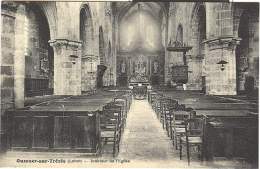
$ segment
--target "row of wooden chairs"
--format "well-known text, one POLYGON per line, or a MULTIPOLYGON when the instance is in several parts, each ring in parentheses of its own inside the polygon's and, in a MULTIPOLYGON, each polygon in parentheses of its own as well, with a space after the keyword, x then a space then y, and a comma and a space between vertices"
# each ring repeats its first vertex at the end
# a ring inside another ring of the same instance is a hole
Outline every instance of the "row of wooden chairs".
POLYGON ((124 131, 124 130, 126 123, 127 113, 129 112, 130 106, 132 102, 132 96, 131 94, 127 94, 122 96, 114 98, 114 100, 103 107, 103 110, 101 114, 100 121, 101 139, 100 150, 102 151, 105 145, 112 144, 113 148, 112 153, 114 158, 118 153, 119 151, 119 146, 121 138, 121 136, 124 131))
POLYGON ((205 122, 205 118, 201 116, 196 116, 196 112, 192 108, 188 108, 183 104, 179 104, 177 100, 169 98, 159 94, 157 95, 149 95, 149 101, 152 107, 156 114, 158 119, 161 123, 164 130, 166 130, 167 134, 171 139, 174 146, 176 150, 179 150, 180 155, 180 159, 182 159, 182 154, 183 146, 187 147, 186 148, 187 154, 188 164, 190 164, 190 147, 196 146, 200 153, 199 155, 201 160, 203 160, 203 138, 205 122))

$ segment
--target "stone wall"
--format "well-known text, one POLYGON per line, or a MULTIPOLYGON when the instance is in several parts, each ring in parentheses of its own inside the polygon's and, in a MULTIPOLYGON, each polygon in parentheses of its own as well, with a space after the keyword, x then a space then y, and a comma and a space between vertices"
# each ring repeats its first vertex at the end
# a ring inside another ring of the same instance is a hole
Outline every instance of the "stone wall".
POLYGON ((27 78, 44 79, 49 79, 50 73, 53 71, 49 64, 52 62, 48 59, 53 59, 53 56, 47 56, 50 54, 48 50, 49 50, 48 40, 50 40, 50 35, 49 31, 48 24, 46 20, 39 10, 39 9, 34 6, 31 7, 27 9, 25 28, 27 38, 24 39, 24 43, 26 44, 25 49, 26 47, 25 64, 25 73, 27 78))
POLYGON ((7 7, 2 7, 1 16, 2 27, 1 38, 1 112, 2 112, 6 109, 14 106, 14 48, 15 32, 14 28, 15 22, 15 12, 12 6, 5 6, 7 7))
MULTIPOLYGON (((104 47, 104 55, 105 53, 104 61, 106 66, 111 65, 111 56, 108 57, 109 51, 109 42, 112 38, 112 21, 110 13, 110 2, 104 2, 100 3, 96 2, 56 2, 57 12, 57 23, 56 27, 57 31, 56 36, 51 39, 53 41, 61 39, 72 42, 74 41, 80 43, 84 40, 85 41, 82 44, 82 53, 77 49, 78 52, 75 54, 78 56, 78 60, 80 60, 81 68, 79 71, 84 72, 76 79, 79 80, 80 78, 81 84, 78 86, 75 82, 75 84, 68 81, 73 81, 71 76, 61 79, 56 76, 54 71, 54 80, 57 85, 56 86, 61 86, 65 84, 75 85, 77 86, 70 86, 71 89, 81 88, 79 92, 71 92, 74 94, 76 93, 81 94, 81 90, 82 91, 92 90, 96 85, 95 81, 96 77, 97 63, 98 65, 100 60, 99 45, 99 27, 103 27, 104 47), (87 21, 85 27, 86 35, 82 34, 87 38, 83 39, 80 36, 82 33, 80 30, 80 22, 82 22, 80 19, 80 10, 85 7, 86 5, 88 9, 86 9, 89 14, 89 18, 90 22, 87 21), (92 55, 95 62, 91 63, 85 59, 81 58, 84 55, 92 55), (93 68, 92 73, 87 73, 92 64, 93 68), (88 38, 92 35, 92 39, 88 38), (55 80, 55 77, 59 79, 55 80), (56 83, 60 83, 59 85, 56 83)), ((107 86, 108 84, 108 73, 106 72, 103 80, 107 86)), ((54 86, 54 93, 58 93, 62 94, 62 89, 55 88, 55 85, 54 86), (57 89, 60 92, 55 92, 57 89)), ((75 51, 67 51, 72 49, 67 48, 65 53, 75 53, 75 51)), ((58 57, 64 57, 54 51, 55 55, 54 58, 58 57)), ((59 70, 63 70, 63 68, 56 68, 59 70)), ((51 7, 49 10, 53 10, 51 7)))
MULTIPOLYGON (((26 77, 48 77, 48 72, 41 72, 40 65, 40 59, 46 57, 47 45, 42 46, 48 39, 52 43, 54 51, 54 94, 81 94, 81 91, 85 91, 92 90, 96 85, 96 74, 97 66, 100 62, 99 39, 99 28, 102 27, 103 31, 104 48, 102 52, 104 53, 103 63, 107 68, 103 77, 103 86, 115 85, 117 77, 116 72, 116 57, 119 44, 118 29, 119 28, 117 10, 112 8, 113 2, 35 2, 46 18, 50 34, 44 42, 39 42, 46 37, 40 36, 39 19, 33 11, 28 11, 28 7, 34 3, 21 3, 25 6, 16 11, 17 6, 9 8, 2 7, 2 20, 3 26, 1 39, 2 43, 1 86, 2 96, 6 103, 13 104, 14 98, 14 93, 16 93, 16 100, 20 100, 22 106, 24 96, 22 95, 24 88, 23 79, 26 77), (83 32, 80 28, 80 10, 87 6, 88 17, 83 32), (83 55, 93 56, 91 60, 82 58, 83 55), (27 39, 29 44, 19 43, 27 39), (56 47, 55 42, 60 45, 56 47), (86 38, 82 39, 81 34, 86 38), (21 66, 16 67, 16 63, 21 66), (91 74, 89 71, 92 66, 91 74)), ((259 41, 258 22, 259 17, 258 10, 258 4, 248 5, 243 5, 245 8, 238 4, 220 3, 175 3, 171 2, 169 8, 167 15, 163 16, 161 25, 163 43, 166 47, 170 41, 176 40, 176 33, 179 25, 183 26, 183 41, 194 47, 187 54, 187 63, 189 67, 189 80, 187 85, 187 89, 192 90, 202 90, 202 76, 206 77, 207 94, 236 94, 236 46, 239 42, 238 31, 240 21, 240 17, 244 11, 256 10, 249 17, 249 33, 248 68, 246 72, 248 76, 253 76, 255 80, 255 87, 258 87, 258 75, 259 71, 258 67, 259 57, 258 45, 259 41), (201 44, 200 34, 198 22, 203 17, 206 21, 206 41, 201 44), (220 71, 220 65, 216 64, 222 59, 226 59, 227 63, 224 71, 220 71), (206 18, 198 15, 198 11, 202 5, 205 9, 206 13, 206 18), (232 44, 232 46, 223 47, 220 41, 225 41, 222 37, 231 37, 225 45, 232 44), (204 48, 203 53, 199 49, 204 48)), ((169 52, 165 52, 165 72, 164 79, 166 83, 171 79, 170 67, 174 65, 179 65, 183 64, 183 58, 181 53, 169 52)))
MULTIPOLYGON (((189 73, 188 75, 189 79, 187 85, 187 90, 201 90, 201 86, 202 64, 202 58, 199 54, 198 36, 199 31, 197 23, 198 22, 197 11, 193 9, 200 4, 192 3, 186 3, 180 2, 182 3, 171 3, 169 11, 169 21, 168 32, 169 36, 168 38, 168 42, 172 41, 172 42, 176 40, 177 34, 177 30, 180 25, 183 27, 183 42, 193 47, 187 54, 187 64, 189 67, 189 73)), ((168 56, 165 61, 166 65, 166 70, 169 70, 166 73, 166 82, 171 80, 170 73, 170 67, 174 65, 183 65, 183 53, 179 52, 168 52, 168 56)))
MULTIPOLYGON (((255 80, 255 87, 258 87, 258 75, 259 71, 258 66, 259 61, 258 57, 258 35, 259 37, 258 28, 258 23, 259 13, 258 15, 259 4, 245 4, 241 5, 233 3, 204 3, 200 2, 196 3, 170 3, 168 27, 168 42, 176 40, 177 29, 180 24, 183 28, 183 41, 194 47, 187 54, 187 63, 189 67, 189 78, 187 86, 187 90, 201 90, 203 86, 202 81, 202 77, 205 76, 206 80, 206 94, 223 95, 233 95, 237 93, 237 80, 236 76, 237 72, 236 67, 236 47, 239 43, 240 39, 237 32, 239 24, 239 20, 241 13, 245 10, 250 11, 249 22, 249 38, 248 61, 248 65, 247 76, 252 76, 255 80), (199 29, 199 20, 205 18, 206 24, 206 39, 202 40, 199 40, 201 33, 199 29), (198 16, 198 11, 202 5, 205 9, 206 13, 205 17, 198 16), (216 63, 223 60, 228 62, 222 72, 220 68, 222 66, 216 63), (239 9, 243 6, 245 9, 239 9)), ((166 73, 165 80, 169 82, 170 78, 169 67, 172 65, 179 65, 183 64, 181 61, 181 55, 173 52, 168 52, 165 59, 165 67, 166 73)))
POLYGON ((244 90, 244 88, 245 78, 249 76, 254 77, 255 83, 255 88, 258 88, 259 82, 259 37, 259 8, 258 4, 253 3, 244 7, 242 4, 235 4, 233 7, 233 20, 234 24, 233 27, 234 35, 240 37, 241 39, 241 43, 237 46, 238 50, 236 54, 237 61, 239 64, 238 70, 240 74, 239 80, 241 84, 240 83, 239 88, 240 90, 244 90))

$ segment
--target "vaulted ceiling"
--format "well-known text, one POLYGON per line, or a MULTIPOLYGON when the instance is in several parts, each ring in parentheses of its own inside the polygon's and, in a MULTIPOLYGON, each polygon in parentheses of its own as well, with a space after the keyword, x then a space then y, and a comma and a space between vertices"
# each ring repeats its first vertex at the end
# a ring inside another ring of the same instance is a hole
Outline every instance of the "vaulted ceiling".
POLYGON ((120 22, 122 18, 127 17, 133 13, 137 12, 138 8, 138 4, 140 4, 143 11, 144 11, 152 15, 154 18, 159 20, 160 19, 162 15, 166 15, 167 13, 168 8, 169 4, 168 2, 115 2, 115 5, 114 5, 119 21, 120 22))
POLYGON ((118 21, 119 25, 120 37, 120 49, 126 51, 134 51, 138 50, 147 51, 157 51, 162 49, 162 25, 163 17, 165 21, 165 19, 167 12, 168 3, 154 2, 118 2, 113 5, 116 10, 116 14, 118 21))

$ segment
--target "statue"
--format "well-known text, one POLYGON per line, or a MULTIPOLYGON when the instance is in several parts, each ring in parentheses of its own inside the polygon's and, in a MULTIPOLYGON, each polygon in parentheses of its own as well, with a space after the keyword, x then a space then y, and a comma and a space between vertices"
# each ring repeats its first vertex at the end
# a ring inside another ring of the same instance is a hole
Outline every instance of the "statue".
POLYGON ((146 66, 145 62, 140 62, 140 60, 135 68, 135 72, 136 74, 145 75, 146 73, 146 66))
POLYGON ((154 72, 152 73, 156 73, 154 74, 158 73, 158 66, 159 66, 157 61, 154 61, 154 72))
POLYGON ((146 65, 144 61, 141 65, 140 70, 140 74, 145 75, 146 73, 146 65))
POLYGON ((126 71, 126 67, 125 62, 122 62, 121 67, 121 73, 125 73, 126 71))

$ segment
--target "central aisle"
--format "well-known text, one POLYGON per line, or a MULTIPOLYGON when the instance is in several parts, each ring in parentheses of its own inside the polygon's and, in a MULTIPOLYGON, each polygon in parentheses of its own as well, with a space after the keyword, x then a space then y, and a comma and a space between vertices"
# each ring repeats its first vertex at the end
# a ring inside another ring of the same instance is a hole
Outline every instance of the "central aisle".
MULTIPOLYGON (((171 140, 167 136, 155 114, 147 100, 134 100, 130 110, 129 115, 127 119, 127 123, 120 147, 121 147, 119 154, 119 158, 124 158, 134 160, 169 160, 174 158, 173 146, 171 144, 171 140)), ((176 159, 176 153, 175 156, 176 159)))
POLYGON ((184 147, 183 154, 183 160, 179 160, 179 150, 175 150, 172 144, 172 142, 163 129, 161 124, 157 118, 155 113, 149 104, 147 100, 133 100, 127 119, 125 131, 121 141, 119 154, 117 158, 120 159, 126 159, 132 162, 126 166, 129 167, 151 167, 184 168, 241 168, 241 166, 247 166, 243 168, 253 168, 246 164, 237 161, 227 160, 219 160, 212 162, 201 163, 196 154, 191 154, 191 165, 187 166, 186 150, 184 147))

